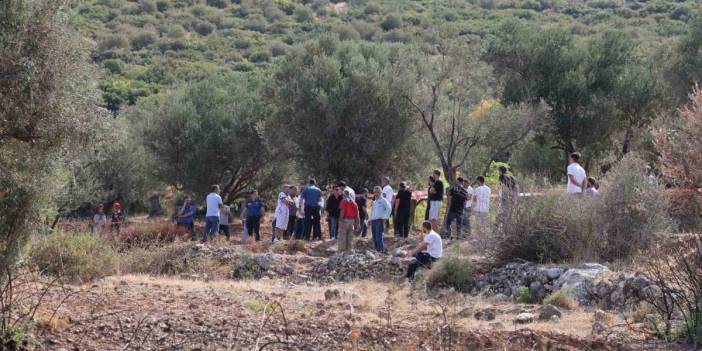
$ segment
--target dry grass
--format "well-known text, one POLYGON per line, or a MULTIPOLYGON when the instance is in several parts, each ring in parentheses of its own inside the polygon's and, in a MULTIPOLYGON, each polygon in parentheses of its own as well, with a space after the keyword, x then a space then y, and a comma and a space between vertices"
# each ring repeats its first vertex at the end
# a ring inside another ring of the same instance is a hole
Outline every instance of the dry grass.
POLYGON ((551 294, 544 299, 543 304, 545 305, 549 304, 567 310, 572 310, 576 308, 577 304, 567 293, 567 292, 562 289, 551 294))

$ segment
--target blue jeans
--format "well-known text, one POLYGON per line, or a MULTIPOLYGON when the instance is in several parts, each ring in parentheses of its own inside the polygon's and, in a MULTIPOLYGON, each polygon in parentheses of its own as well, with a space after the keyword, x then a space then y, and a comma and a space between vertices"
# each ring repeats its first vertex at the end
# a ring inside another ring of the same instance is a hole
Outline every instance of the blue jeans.
POLYGON ((371 220, 371 226, 373 241, 375 248, 378 252, 383 253, 384 249, 383 237, 386 220, 382 219, 371 220))
POLYGON ((328 224, 330 239, 337 239, 338 237, 338 232, 339 218, 331 217, 327 217, 328 221, 328 224))
POLYGON ((217 235, 219 228, 219 216, 207 216, 206 218, 206 222, 204 235, 203 240, 205 240, 213 238, 216 233, 217 235))

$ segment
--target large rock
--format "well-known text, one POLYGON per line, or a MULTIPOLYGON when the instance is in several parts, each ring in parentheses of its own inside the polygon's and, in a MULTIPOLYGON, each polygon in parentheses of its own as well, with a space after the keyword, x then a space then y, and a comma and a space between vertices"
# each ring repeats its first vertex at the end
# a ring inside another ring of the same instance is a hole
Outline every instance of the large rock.
POLYGON ((561 318, 562 314, 560 310, 555 306, 548 304, 550 305, 545 305, 538 309, 538 319, 542 321, 547 321, 552 319, 552 317, 556 316, 557 318, 561 318))
POLYGON ((567 269, 558 279, 555 283, 556 287, 565 291, 580 305, 588 305, 592 304, 592 292, 594 289, 594 281, 610 271, 607 267, 596 263, 587 263, 578 268, 567 269))
POLYGON ((487 321, 491 321, 495 319, 496 317, 497 311, 495 308, 489 307, 485 307, 475 312, 474 317, 476 320, 487 321))
POLYGON ((515 318, 514 323, 517 324, 526 324, 531 323, 533 322, 535 318, 534 314, 525 312, 526 313, 521 313, 515 318))

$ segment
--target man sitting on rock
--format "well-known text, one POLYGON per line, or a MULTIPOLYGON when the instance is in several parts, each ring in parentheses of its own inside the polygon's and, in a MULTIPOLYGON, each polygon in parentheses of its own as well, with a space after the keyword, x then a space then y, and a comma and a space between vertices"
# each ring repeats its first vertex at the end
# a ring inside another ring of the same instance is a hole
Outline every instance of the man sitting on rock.
POLYGON ((422 225, 422 231, 424 235, 423 241, 419 243, 416 248, 406 254, 405 257, 413 257, 415 258, 408 267, 407 274, 407 278, 412 281, 417 270, 420 266, 431 270, 431 265, 442 256, 442 240, 439 234, 432 229, 432 223, 429 221, 424 221, 422 225))

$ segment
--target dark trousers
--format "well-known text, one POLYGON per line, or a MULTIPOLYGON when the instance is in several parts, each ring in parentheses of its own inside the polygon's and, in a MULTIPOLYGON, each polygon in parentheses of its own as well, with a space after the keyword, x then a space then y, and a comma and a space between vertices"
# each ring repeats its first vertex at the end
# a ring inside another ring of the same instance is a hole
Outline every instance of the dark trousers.
POLYGON ((415 255, 415 260, 408 266, 407 273, 407 278, 411 280, 414 279, 414 276, 418 268, 422 267, 427 269, 431 269, 432 263, 438 259, 432 257, 429 253, 425 252, 420 252, 415 255))
POLYGON ((182 227, 186 229, 190 235, 191 240, 196 240, 196 236, 194 228, 194 224, 193 222, 187 223, 182 223, 180 222, 176 224, 178 227, 182 227))
POLYGON ((360 218, 360 235, 361 237, 365 237, 367 233, 368 228, 365 218, 360 218))
POLYGON ((230 239, 230 232, 228 223, 227 225, 220 224, 219 229, 219 233, 223 233, 226 237, 227 241, 228 240, 230 239))
POLYGON ((288 240, 291 238, 293 238, 296 232, 296 219, 297 219, 295 215, 290 215, 289 217, 287 230, 284 234, 283 239, 288 240))
POLYGON ((295 239, 298 240, 302 240, 304 237, 304 218, 296 218, 295 221, 295 239))
POLYGON ((457 212, 449 211, 446 217, 445 230, 447 237, 452 238, 451 228, 450 230, 451 225, 454 221, 456 222, 457 232, 456 236, 458 239, 461 235, 461 229, 463 222, 463 214, 461 210, 461 212, 457 212))
POLYGON ((384 243, 383 239, 384 231, 386 220, 382 219, 374 219, 376 220, 371 220, 371 224, 372 236, 375 249, 380 253, 384 253, 384 243))
POLYGON ((395 235, 400 237, 407 238, 409 234, 409 224, 410 214, 409 210, 398 210, 398 211, 395 217, 395 235))
POLYGON ((308 241, 313 230, 313 234, 312 238, 314 240, 322 240, 321 229, 321 211, 320 207, 316 206, 305 206, 304 213, 305 211, 305 218, 304 239, 308 241))
POLYGON ((246 222, 247 226, 248 234, 250 235, 254 234, 255 238, 256 241, 260 241, 260 224, 261 216, 247 216, 246 222))

